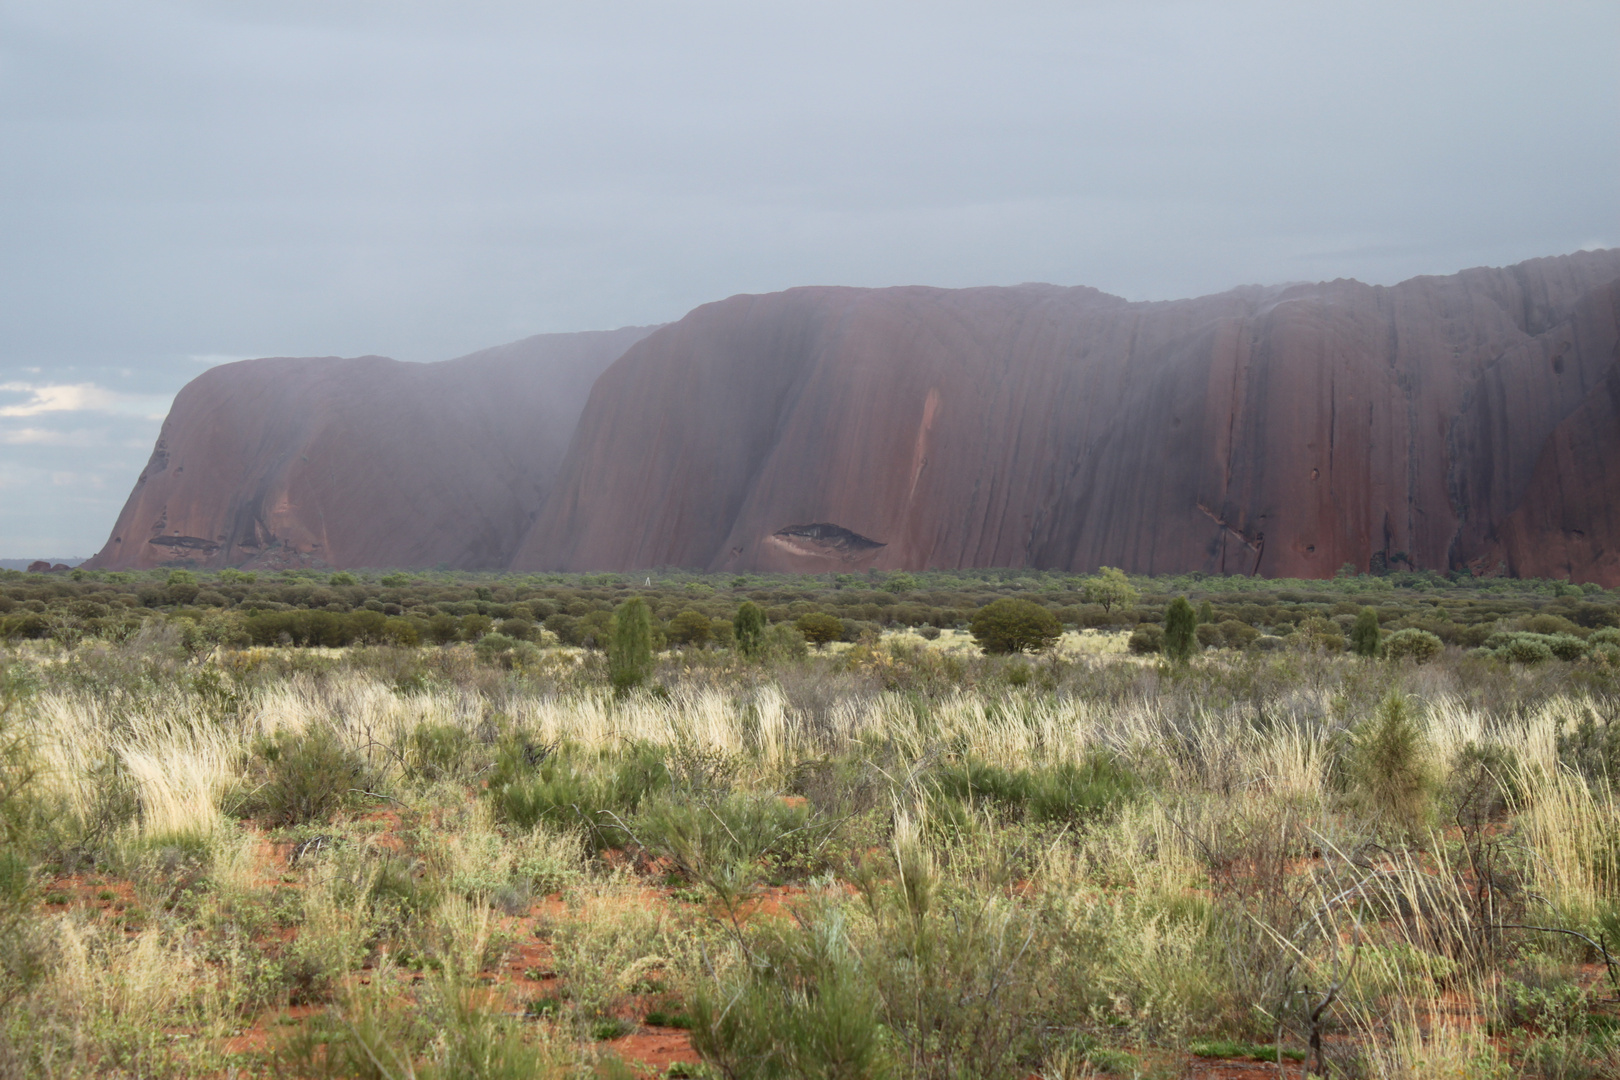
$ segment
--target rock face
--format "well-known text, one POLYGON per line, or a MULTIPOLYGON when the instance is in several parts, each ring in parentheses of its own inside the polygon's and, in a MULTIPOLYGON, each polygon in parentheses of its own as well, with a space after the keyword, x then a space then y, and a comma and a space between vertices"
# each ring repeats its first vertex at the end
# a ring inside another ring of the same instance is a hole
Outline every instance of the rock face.
POLYGON ((211 567, 392 566, 505 567, 557 473, 591 385, 601 371, 652 328, 628 328, 612 332, 544 335, 436 364, 403 363, 382 357, 258 359, 214 367, 187 385, 177 397, 151 456, 103 549, 86 566, 110 569, 179 565, 211 567))
POLYGON ((617 570, 657 566, 807 571, 998 566, 1325 577, 1347 564, 1559 576, 1620 585, 1620 251, 1610 249, 1376 287, 1348 281, 1258 289, 1169 303, 1131 303, 1090 289, 1037 286, 959 290, 809 288, 711 303, 640 341, 603 373, 591 393, 561 472, 512 563, 514 569, 617 570))

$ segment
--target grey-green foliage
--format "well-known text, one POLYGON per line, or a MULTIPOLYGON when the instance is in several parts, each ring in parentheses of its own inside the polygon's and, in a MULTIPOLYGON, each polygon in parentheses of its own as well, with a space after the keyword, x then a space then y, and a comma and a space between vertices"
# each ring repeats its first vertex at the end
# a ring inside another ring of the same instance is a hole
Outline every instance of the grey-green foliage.
POLYGON ((1176 597, 1166 609, 1163 649, 1166 656, 1178 663, 1185 663, 1199 646, 1196 638, 1197 618, 1196 613, 1185 597, 1176 597))
POLYGON ((892 859, 856 875, 862 902, 830 898, 792 920, 774 920, 745 928, 750 963, 736 966, 699 990, 693 1001, 693 1044, 724 1076, 757 1078, 906 1076, 925 1080, 973 1077, 1011 1080, 1029 1075, 1045 1028, 1056 1019, 1078 1017, 1084 1006, 1066 995, 1054 994, 1053 940, 1036 907, 993 888, 981 893, 944 879, 918 837, 895 837, 892 859))
POLYGON ((14 701, 8 672, 0 668, 0 752, 0 1021, 11 1004, 45 974, 47 957, 45 941, 38 922, 30 916, 33 899, 33 872, 22 849, 32 814, 33 787, 37 773, 33 747, 15 717, 14 701))
POLYGON ((1418 663, 1425 663, 1439 656, 1445 646, 1439 637, 1430 632, 1414 627, 1408 627, 1391 634, 1383 644, 1383 653, 1391 659, 1411 659, 1418 663))
POLYGON ((991 806, 1012 817, 1039 823, 1076 822, 1108 813, 1135 796, 1141 787, 1137 777, 1111 757, 1098 752, 1078 762, 1069 761, 1028 769, 1007 769, 974 756, 940 766, 930 778, 935 798, 931 811, 946 820, 954 816, 951 808, 940 804, 939 799, 991 806))
POLYGON ((613 614, 609 634, 608 658, 610 678, 615 689, 621 692, 640 686, 650 678, 652 670, 652 639, 650 611, 645 601, 638 597, 633 597, 620 604, 613 614))
POLYGON ((689 878, 712 889, 721 900, 733 901, 772 864, 806 853, 804 848, 827 837, 829 823, 812 821, 812 811, 804 801, 790 803, 772 794, 686 790, 679 792, 671 790, 645 801, 631 827, 636 839, 652 852, 670 859, 689 878))
POLYGON ((1357 615, 1351 630, 1351 648, 1356 655, 1369 658, 1377 656, 1380 650, 1380 627, 1376 609, 1364 606, 1357 615))
MULTIPOLYGON (((1496 633, 1486 640, 1484 647, 1500 659, 1522 664, 1535 664, 1554 659, 1573 661, 1588 655, 1590 648, 1589 643, 1572 634, 1566 633, 1543 634, 1527 632, 1496 633)), ((1600 638, 1601 632, 1592 635, 1592 642, 1603 645, 1610 639, 1600 638)))
POLYGON ((304 732, 263 742, 259 748, 266 770, 266 780, 244 804, 242 810, 264 818, 267 823, 280 826, 327 821, 365 784, 366 765, 357 753, 346 747, 330 727, 320 726, 304 732))
POLYGON ((771 625, 765 634, 762 654, 774 660, 788 660, 801 659, 807 655, 808 647, 804 636, 793 625, 784 622, 771 625))
POLYGON ((1162 651, 1164 642, 1164 630, 1156 623, 1142 623, 1133 631, 1128 640, 1128 647, 1133 654, 1142 655, 1158 654, 1162 651))

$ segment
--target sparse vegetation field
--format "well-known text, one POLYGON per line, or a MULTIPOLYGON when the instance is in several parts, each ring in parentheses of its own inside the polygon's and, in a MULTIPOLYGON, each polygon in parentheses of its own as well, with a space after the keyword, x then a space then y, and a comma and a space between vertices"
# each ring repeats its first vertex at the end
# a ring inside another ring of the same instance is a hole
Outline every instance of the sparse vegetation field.
POLYGON ((0 1075, 38 1077, 1080 1077, 1084 1076, 1605 1077, 1620 1073, 1620 608, 1613 593, 1554 582, 1459 580, 1412 574, 1299 582, 998 572, 847 577, 165 573, 0 576, 0 1075))

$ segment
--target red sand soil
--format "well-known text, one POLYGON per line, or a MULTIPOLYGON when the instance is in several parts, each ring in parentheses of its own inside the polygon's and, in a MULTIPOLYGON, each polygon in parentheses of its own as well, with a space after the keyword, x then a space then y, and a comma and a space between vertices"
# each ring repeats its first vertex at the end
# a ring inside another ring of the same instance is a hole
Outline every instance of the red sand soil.
MULTIPOLYGON (((536 900, 524 914, 500 917, 497 924, 512 943, 496 968, 481 973, 485 1009, 512 1014, 521 1013, 531 1000, 562 996, 563 987, 552 963, 552 946, 535 934, 538 928, 582 914, 579 906, 570 907, 559 894, 536 900)), ((664 1004, 664 995, 649 995, 626 1010, 621 1018, 639 1024, 630 1034, 601 1044, 624 1060, 663 1072, 674 1062, 695 1063, 699 1060, 686 1031, 639 1023, 647 1008, 664 1004)), ((44 896, 65 898, 66 903, 45 905, 52 912, 77 907, 99 910, 106 918, 119 919, 138 903, 133 883, 93 874, 54 877, 44 891, 44 896)), ((221 1049, 236 1054, 268 1053, 297 1024, 326 1010, 326 1005, 305 1005, 267 1010, 225 1040, 221 1049)), ((1190 1057, 1164 1059, 1185 1077, 1231 1080, 1279 1076, 1278 1066, 1267 1062, 1190 1057)), ((794 904, 805 892, 794 886, 761 887, 732 913, 709 904, 708 914, 721 919, 791 918, 794 904)), ((262 885, 275 889, 298 887, 286 881, 295 843, 275 840, 251 826, 243 826, 256 834, 255 849, 262 885)), ((407 823, 393 810, 369 812, 362 820, 379 831, 360 840, 390 850, 405 850, 407 823)), ((648 885, 633 895, 596 901, 594 906, 617 904, 668 905, 680 903, 673 888, 648 885)), ((1440 997, 1441 1009, 1450 1017, 1474 1015, 1478 1004, 1449 991, 1440 997)), ((261 936, 261 943, 289 943, 296 938, 296 927, 268 927, 261 936)), ((608 853, 608 857, 663 879, 670 867, 638 864, 622 853, 608 853)), ((1584 980, 1595 987, 1607 983, 1607 972, 1600 962, 1583 966, 1584 980)), ((350 976, 361 985, 370 984, 369 969, 350 976)), ((1285 1062, 1291 1075, 1299 1075, 1299 1062, 1285 1062)), ((129 923, 126 933, 138 932, 139 926, 129 923)))

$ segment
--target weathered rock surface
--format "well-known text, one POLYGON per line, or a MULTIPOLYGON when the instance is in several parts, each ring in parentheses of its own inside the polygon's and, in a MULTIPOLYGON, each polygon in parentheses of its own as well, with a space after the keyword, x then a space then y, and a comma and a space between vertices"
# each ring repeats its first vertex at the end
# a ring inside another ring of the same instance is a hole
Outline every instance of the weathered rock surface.
POLYGON ((1620 250, 1581 253, 1375 288, 1352 281, 1258 289, 1169 303, 1131 303, 1087 288, 883 289, 808 288, 710 303, 634 345, 597 380, 556 483, 512 563, 516 569, 627 569, 665 565, 726 569, 807 570, 1024 566, 1086 570, 1104 563, 1142 572, 1198 571, 1323 578, 1347 563, 1565 576, 1620 585, 1620 250))
POLYGON ((255 359, 212 368, 178 394, 152 454, 103 549, 86 566, 113 569, 179 565, 212 567, 395 566, 503 567, 509 561, 559 468, 590 387, 601 371, 652 328, 628 328, 611 332, 543 335, 437 364, 404 363, 381 357, 255 359))

